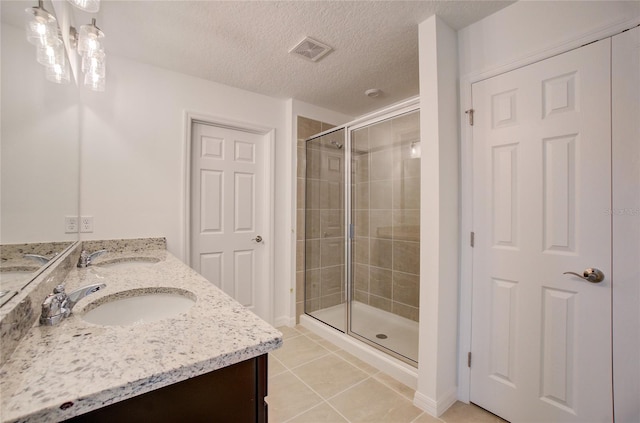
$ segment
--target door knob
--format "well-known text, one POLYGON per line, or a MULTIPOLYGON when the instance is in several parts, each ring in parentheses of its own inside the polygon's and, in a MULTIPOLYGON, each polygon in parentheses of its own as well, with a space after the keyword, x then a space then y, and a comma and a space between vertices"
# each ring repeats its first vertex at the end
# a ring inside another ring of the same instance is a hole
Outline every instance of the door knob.
POLYGON ((257 243, 261 243, 263 240, 263 238, 259 235, 257 236, 256 237, 252 239, 252 241, 256 241, 257 243))
POLYGON ((588 268, 584 270, 583 275, 573 272, 565 272, 562 274, 569 274, 577 276, 583 279, 593 283, 598 283, 604 280, 605 276, 603 272, 596 268, 588 268))

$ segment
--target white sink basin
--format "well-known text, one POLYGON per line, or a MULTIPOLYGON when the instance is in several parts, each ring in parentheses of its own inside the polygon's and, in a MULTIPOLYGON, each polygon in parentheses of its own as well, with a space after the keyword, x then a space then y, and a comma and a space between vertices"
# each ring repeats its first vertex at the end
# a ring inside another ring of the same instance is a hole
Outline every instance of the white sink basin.
POLYGON ((189 310, 195 303, 195 296, 188 291, 174 290, 167 292, 159 292, 147 293, 133 290, 123 292, 101 299, 95 307, 87 306, 88 311, 83 314, 82 318, 87 322, 99 325, 114 326, 122 326, 152 322, 176 316, 189 310))
POLYGON ((131 258, 131 259, 109 262, 105 262, 96 264, 96 266, 103 268, 123 270, 144 267, 149 267, 160 261, 155 258, 131 258))

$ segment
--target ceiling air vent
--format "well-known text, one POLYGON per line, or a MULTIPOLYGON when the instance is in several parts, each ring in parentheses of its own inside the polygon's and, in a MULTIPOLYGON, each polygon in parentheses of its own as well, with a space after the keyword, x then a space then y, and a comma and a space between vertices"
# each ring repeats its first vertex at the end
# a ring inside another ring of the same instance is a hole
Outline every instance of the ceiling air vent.
POLYGON ((333 49, 331 47, 309 37, 307 37, 299 43, 288 52, 300 56, 306 59, 311 61, 316 62, 331 51, 333 49))

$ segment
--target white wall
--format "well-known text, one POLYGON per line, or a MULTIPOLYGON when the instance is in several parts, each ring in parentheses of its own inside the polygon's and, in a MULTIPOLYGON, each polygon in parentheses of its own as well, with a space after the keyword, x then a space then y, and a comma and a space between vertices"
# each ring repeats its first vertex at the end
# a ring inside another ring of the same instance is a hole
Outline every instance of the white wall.
POLYGON ((78 206, 78 92, 75 86, 55 84, 45 79, 44 67, 36 62, 36 47, 27 42, 24 30, 2 22, 1 33, 1 78, 1 108, 2 112, 1 141, 0 242, 4 244, 57 241, 73 241, 77 239, 77 233, 65 234, 64 216, 77 216, 78 206))
MULTIPOLYGON (((556 2, 536 1, 520 1, 458 32, 458 50, 460 71, 460 102, 459 117, 471 104, 471 83, 526 65, 600 39, 611 36, 640 23, 640 1, 560 1, 556 2)), ((466 241, 471 227, 471 131, 465 119, 461 119, 461 196, 462 206, 461 239, 461 267, 458 387, 458 399, 469 401, 469 371, 466 365, 466 354, 470 350, 471 328, 471 250, 466 241)), ((618 356, 617 351, 624 350, 623 356, 635 356, 635 367, 627 366, 617 372, 628 370, 632 375, 633 382, 627 381, 620 385, 619 380, 614 380, 616 396, 615 405, 617 415, 624 415, 622 409, 637 409, 640 398, 638 391, 638 352, 640 348, 637 337, 626 338, 627 345, 622 345, 623 335, 618 339, 614 336, 614 356, 618 356)), ((626 310, 633 310, 637 314, 631 318, 638 322, 638 303, 634 296, 624 298, 614 287, 614 302, 623 301, 626 310)), ((637 180, 628 179, 630 185, 624 187, 637 193, 640 189, 637 180)), ((626 252, 637 259, 640 254, 637 250, 626 252)), ((614 320, 614 334, 619 331, 618 322, 614 320)), ((617 184, 614 188, 614 198, 616 189, 621 187, 617 184)), ((632 283, 638 284, 637 275, 632 283)), ((631 291, 637 293, 637 287, 631 291)))
POLYGON ((418 388, 413 403, 433 415, 441 415, 456 399, 456 369, 458 270, 459 266, 458 253, 459 208, 458 203, 458 159, 457 80, 456 33, 437 16, 433 16, 419 25, 420 105, 421 109, 420 118, 422 151, 421 168, 421 191, 420 306, 418 388))
POLYGON ((289 129, 286 125, 286 101, 257 94, 118 57, 109 56, 106 91, 101 94, 82 89, 81 144, 81 214, 94 216, 94 233, 81 235, 83 239, 107 239, 163 236, 167 238, 168 251, 185 260, 184 234, 185 222, 184 211, 186 119, 185 115, 187 111, 231 121, 242 122, 275 129, 275 265, 275 297, 289 296, 290 276, 286 266, 286 259, 290 253, 290 223, 287 219, 291 202, 290 182, 291 178, 289 129))

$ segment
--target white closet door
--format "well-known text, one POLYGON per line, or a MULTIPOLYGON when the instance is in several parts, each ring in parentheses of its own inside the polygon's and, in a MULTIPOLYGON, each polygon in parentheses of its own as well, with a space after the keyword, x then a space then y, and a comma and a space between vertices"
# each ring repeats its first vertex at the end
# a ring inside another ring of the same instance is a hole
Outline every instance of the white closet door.
POLYGON ((611 171, 610 40, 607 39, 475 84, 472 89, 475 124, 473 128, 474 170, 474 226, 472 338, 471 401, 512 422, 603 422, 612 420, 611 311, 611 216, 606 212, 611 206, 611 171), (582 273, 586 268, 599 268, 605 275, 604 281, 593 283, 563 272, 582 273))

